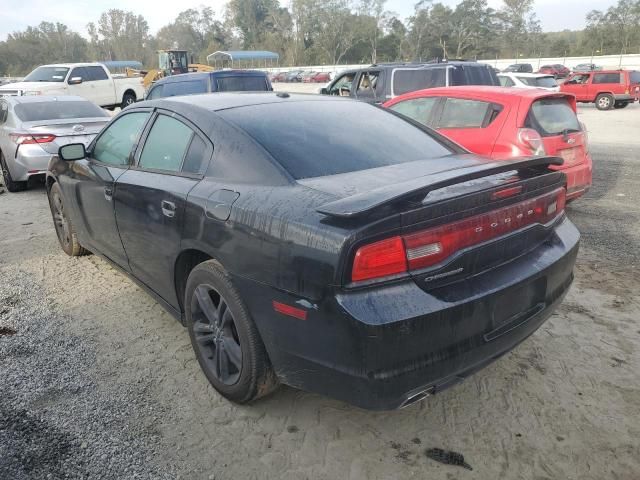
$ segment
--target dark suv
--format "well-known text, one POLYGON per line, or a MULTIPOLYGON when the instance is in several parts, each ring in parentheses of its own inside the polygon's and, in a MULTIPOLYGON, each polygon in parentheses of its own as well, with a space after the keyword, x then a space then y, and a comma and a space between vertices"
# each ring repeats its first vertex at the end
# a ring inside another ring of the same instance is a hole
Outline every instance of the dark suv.
POLYGON ((508 73, 533 73, 533 67, 532 65, 527 63, 522 63, 524 64, 513 64, 504 69, 503 72, 508 73))
POLYGON ((346 96, 371 103, 381 103, 387 100, 406 93, 427 88, 467 85, 479 85, 500 86, 499 81, 495 72, 489 65, 470 61, 450 61, 435 63, 412 63, 374 64, 369 67, 343 71, 326 87, 321 89, 321 94, 346 96))
POLYGON ((265 72, 249 70, 220 70, 222 71, 189 73, 165 77, 152 85, 145 98, 148 100, 176 96, 228 91, 273 91, 272 86, 268 76, 265 72))

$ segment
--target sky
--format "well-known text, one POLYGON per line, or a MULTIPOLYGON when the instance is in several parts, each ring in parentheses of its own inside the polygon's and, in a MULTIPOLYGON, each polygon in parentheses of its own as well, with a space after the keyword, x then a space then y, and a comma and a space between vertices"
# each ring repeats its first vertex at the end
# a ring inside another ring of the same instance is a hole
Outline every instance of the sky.
MULTIPOLYGON (((149 23, 151 33, 155 34, 162 26, 173 21, 178 12, 204 4, 213 8, 218 16, 222 16, 226 0, 182 0, 178 2, 165 2, 161 0, 95 0, 91 1, 71 0, 30 0, 20 1, 0 0, 0 40, 4 40, 8 34, 14 31, 23 30, 28 26, 38 24, 42 21, 59 22, 66 24, 72 29, 86 36, 86 24, 92 21, 96 22, 101 12, 113 8, 133 11, 143 15, 149 23)), ((586 13, 594 9, 605 10, 617 0, 535 0, 534 9, 541 22, 544 31, 557 31, 565 29, 580 29, 584 27, 586 13)), ((387 0, 386 9, 398 13, 401 18, 406 18, 412 14, 416 0, 387 0)), ((488 0, 491 7, 499 9, 503 0, 488 0)), ((454 0, 438 0, 453 7, 458 2, 454 0)), ((281 4, 286 5, 289 1, 281 0, 281 4)))

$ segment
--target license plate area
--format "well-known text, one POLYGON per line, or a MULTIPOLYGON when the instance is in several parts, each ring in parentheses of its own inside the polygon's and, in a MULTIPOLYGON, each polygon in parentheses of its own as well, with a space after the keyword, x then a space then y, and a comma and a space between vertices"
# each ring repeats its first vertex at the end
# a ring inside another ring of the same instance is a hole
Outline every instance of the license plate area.
POLYGON ((484 335, 485 341, 490 341, 518 327, 544 308, 544 304, 546 289, 546 278, 541 278, 523 286, 517 287, 506 292, 498 299, 494 303, 492 311, 492 330, 484 335))

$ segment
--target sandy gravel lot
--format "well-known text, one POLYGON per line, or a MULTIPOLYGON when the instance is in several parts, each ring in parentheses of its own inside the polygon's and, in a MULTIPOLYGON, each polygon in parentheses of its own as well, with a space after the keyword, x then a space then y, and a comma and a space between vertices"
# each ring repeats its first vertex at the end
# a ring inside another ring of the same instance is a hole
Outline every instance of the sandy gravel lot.
POLYGON ((0 333, 0 401, 0 479, 75 478, 290 479, 595 479, 637 480, 640 476, 640 284, 638 269, 640 254, 640 105, 620 111, 600 112, 588 106, 579 110, 589 129, 595 168, 594 189, 567 210, 583 235, 574 284, 563 305, 538 332, 518 348, 462 384, 401 411, 382 413, 365 412, 340 402, 284 387, 255 405, 238 407, 222 399, 209 385, 195 361, 186 331, 135 285, 96 256, 69 258, 58 248, 43 187, 18 194, 0 194, 0 333), (434 463, 423 454, 431 446, 462 452, 474 471, 434 463))

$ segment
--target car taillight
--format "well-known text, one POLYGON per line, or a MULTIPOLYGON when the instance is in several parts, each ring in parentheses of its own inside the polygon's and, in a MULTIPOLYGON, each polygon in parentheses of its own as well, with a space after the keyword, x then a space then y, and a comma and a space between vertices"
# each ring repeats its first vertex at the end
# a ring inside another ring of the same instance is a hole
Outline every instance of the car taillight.
POLYGON ((445 225, 406 235, 397 236, 360 247, 355 255, 351 277, 352 282, 384 278, 430 267, 443 261, 459 251, 488 241, 533 224, 547 224, 565 210, 565 188, 560 188, 550 193, 445 225))
POLYGON ((521 144, 530 149, 533 155, 544 155, 546 154, 542 138, 540 134, 536 131, 532 129, 528 128, 522 128, 518 130, 518 138, 521 144))
POLYGON ((49 143, 55 140, 56 136, 51 134, 39 134, 17 133, 13 133, 9 135, 13 142, 19 145, 30 144, 40 144, 49 143))

